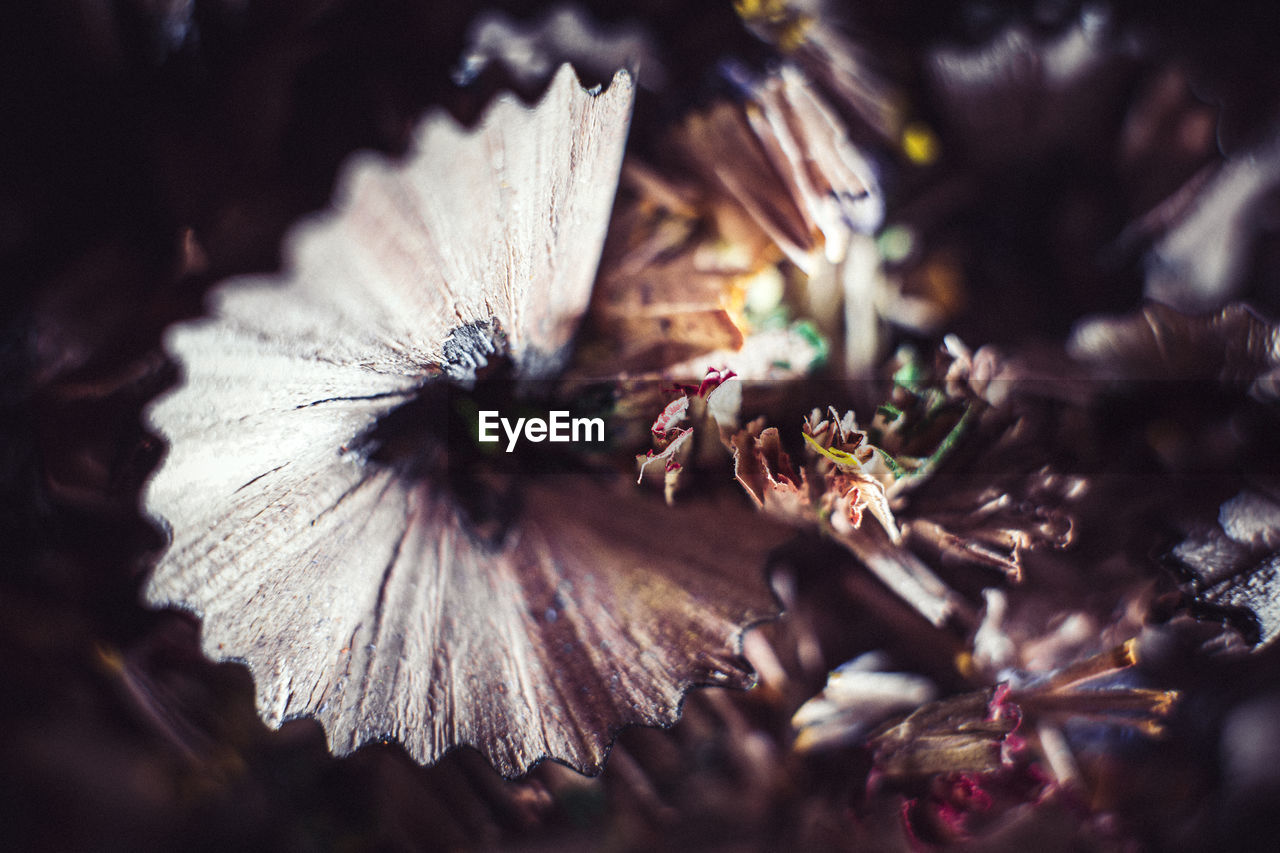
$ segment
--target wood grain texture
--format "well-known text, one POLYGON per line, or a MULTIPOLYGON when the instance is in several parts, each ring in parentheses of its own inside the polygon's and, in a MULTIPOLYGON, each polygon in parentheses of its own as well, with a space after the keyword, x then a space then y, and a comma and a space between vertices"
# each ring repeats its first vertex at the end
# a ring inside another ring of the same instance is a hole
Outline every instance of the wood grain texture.
POLYGON ((203 649, 215 660, 242 660, 253 672, 260 714, 272 726, 303 716, 320 720, 335 753, 344 754, 370 741, 395 738, 420 762, 433 762, 456 745, 473 744, 505 775, 517 775, 548 756, 589 772, 600 768, 613 735, 624 725, 674 722, 684 691, 694 683, 746 684, 750 673, 737 653, 741 630, 775 611, 760 571, 761 530, 724 542, 724 519, 714 508, 684 510, 675 535, 669 510, 632 486, 621 491, 584 476, 539 479, 521 494, 522 513, 498 545, 473 537, 445 485, 374 461, 358 439, 433 381, 468 380, 494 351, 502 352, 523 379, 554 376, 588 300, 614 193, 631 107, 631 82, 621 73, 602 95, 584 92, 566 65, 536 108, 500 98, 472 131, 441 115, 426 118, 404 163, 362 154, 341 178, 335 209, 294 228, 287 247, 288 275, 234 279, 216 290, 210 318, 171 329, 166 345, 183 366, 184 382, 148 410, 150 423, 171 447, 144 494, 147 511, 170 530, 171 542, 145 589, 149 603, 187 608, 201 616, 203 649))

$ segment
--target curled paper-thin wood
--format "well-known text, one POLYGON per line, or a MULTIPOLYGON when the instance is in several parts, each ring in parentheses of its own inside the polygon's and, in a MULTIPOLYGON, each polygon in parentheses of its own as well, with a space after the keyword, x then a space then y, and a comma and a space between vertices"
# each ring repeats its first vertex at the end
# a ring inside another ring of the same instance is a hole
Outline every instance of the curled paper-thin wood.
POLYGON ((273 726, 297 717, 315 717, 338 755, 375 740, 395 739, 419 762, 433 762, 455 745, 474 745, 505 775, 517 775, 548 756, 585 771, 598 770, 619 727, 674 722, 685 690, 695 683, 746 684, 752 678, 737 649, 743 627, 773 613, 774 603, 761 578, 758 534, 717 536, 725 520, 712 508, 686 510, 673 531, 669 510, 628 486, 624 492, 584 475, 546 475, 521 490, 516 518, 498 541, 477 536, 442 478, 381 460, 366 439, 388 415, 444 382, 467 386, 496 354, 523 380, 554 376, 587 302, 607 224, 631 110, 632 81, 621 72, 603 93, 585 92, 566 65, 535 108, 500 98, 472 131, 439 114, 426 118, 404 163, 364 155, 343 174, 334 211, 298 226, 290 236, 286 277, 233 279, 215 291, 210 318, 171 329, 166 345, 182 365, 184 381, 149 410, 150 425, 170 443, 169 454, 145 491, 146 510, 169 529, 172 541, 145 588, 150 603, 188 608, 201 616, 203 649, 216 660, 241 660, 253 671, 260 714, 273 726))

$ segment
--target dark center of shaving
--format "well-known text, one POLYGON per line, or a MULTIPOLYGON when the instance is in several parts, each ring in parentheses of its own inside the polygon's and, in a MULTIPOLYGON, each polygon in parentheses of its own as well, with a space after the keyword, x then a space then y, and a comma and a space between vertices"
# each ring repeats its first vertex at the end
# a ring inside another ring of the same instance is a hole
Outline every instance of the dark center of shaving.
POLYGON ((444 346, 447 362, 438 377, 425 382, 413 398, 389 412, 359 438, 357 445, 370 464, 393 467, 400 476, 412 478, 457 508, 461 527, 479 544, 499 549, 523 509, 521 483, 529 477, 583 470, 583 461, 573 445, 510 441, 503 427, 489 432, 497 441, 480 441, 482 412, 497 413, 512 425, 522 418, 546 418, 550 410, 586 405, 581 394, 569 402, 559 382, 521 378, 497 321, 457 327, 444 346))

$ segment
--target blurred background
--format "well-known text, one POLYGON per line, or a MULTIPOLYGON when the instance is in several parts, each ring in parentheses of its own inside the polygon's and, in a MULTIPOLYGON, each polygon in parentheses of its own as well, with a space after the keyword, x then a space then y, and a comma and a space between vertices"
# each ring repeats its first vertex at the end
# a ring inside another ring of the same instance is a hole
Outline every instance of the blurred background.
MULTIPOLYGON (((256 717, 248 672, 203 658, 191 616, 143 608, 138 591, 163 537, 139 512, 139 492, 164 449, 143 427, 142 408, 178 376, 159 344, 166 326, 200 315, 206 290, 229 275, 278 269, 280 237, 295 219, 326 204, 340 162, 361 147, 402 154, 416 118, 435 107, 470 122, 499 90, 535 97, 545 82, 536 54, 573 58, 586 86, 607 82, 612 72, 595 39, 503 47, 556 11, 545 4, 318 0, 74 0, 12 4, 0 14, 0 496, 0 831, 10 849, 563 849, 1027 849, 1271 850, 1280 827, 1280 662, 1273 647, 1221 658, 1195 653, 1184 631, 1146 661, 1149 680, 1183 694, 1161 740, 1108 730, 1088 747, 1079 794, 1038 799, 1009 793, 986 834, 908 815, 912 803, 955 801, 953 793, 871 790, 871 757, 857 745, 802 754, 792 749, 791 716, 841 662, 877 648, 948 692, 970 687, 955 668, 956 639, 931 631, 831 542, 801 540, 773 559, 770 577, 790 615, 758 631, 746 650, 763 682, 754 692, 694 691, 674 729, 625 731, 601 777, 589 779, 548 762, 521 780, 504 781, 469 749, 422 769, 392 743, 331 759, 317 725, 297 721, 271 732, 256 717), (496 11, 508 19, 487 41, 479 22, 496 11)), ((886 211, 876 231, 898 301, 885 310, 882 357, 898 342, 933 342, 944 332, 1022 353, 1058 348, 1082 317, 1136 311, 1147 299, 1199 314, 1242 300, 1267 317, 1280 312, 1280 37, 1268 2, 867 2, 825 5, 627 0, 558 6, 639 58, 639 92, 627 155, 660 169, 670 158, 670 131, 692 113, 742 99, 745 81, 794 61, 816 82, 875 166, 886 211)), ((1087 524, 1112 529, 1083 560, 1123 554, 1150 575, 1154 599, 1178 586, 1156 558, 1189 532, 1179 516, 1211 518, 1254 466, 1276 473, 1271 410, 1250 414, 1255 429, 1224 445, 1211 429, 1221 398, 1108 402, 1092 425, 1108 431, 1102 460, 1136 446, 1162 471, 1210 457, 1218 478, 1179 508, 1095 506, 1087 524), (1191 424, 1172 446, 1149 428, 1155 422, 1191 424)), ((1050 594, 1087 596, 1090 579, 1049 583, 1050 594)))

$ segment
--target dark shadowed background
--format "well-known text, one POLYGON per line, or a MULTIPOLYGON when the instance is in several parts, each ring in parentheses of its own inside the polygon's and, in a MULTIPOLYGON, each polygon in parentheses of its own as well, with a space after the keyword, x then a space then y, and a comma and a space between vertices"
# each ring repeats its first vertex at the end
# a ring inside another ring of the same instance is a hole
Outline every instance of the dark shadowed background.
MULTIPOLYGON (((368 747, 349 759, 331 759, 317 725, 296 721, 273 733, 257 720, 247 671, 203 659, 192 617, 144 609, 138 590, 163 536, 139 513, 139 492, 164 448, 142 427, 142 407, 177 378, 159 343, 166 326, 200 314, 206 289, 232 273, 275 270, 282 231, 302 214, 325 205, 338 163, 359 147, 399 153, 422 110, 441 105, 466 121, 511 80, 495 65, 463 88, 453 82, 474 4, 393 0, 73 0, 10 4, 0 15, 0 711, 0 835, 6 848, 47 850, 519 848, 898 849, 906 842, 892 806, 862 805, 868 761, 855 750, 804 759, 787 754, 789 712, 821 687, 822 677, 797 678, 788 697, 700 690, 673 731, 629 730, 600 780, 545 764, 521 781, 505 782, 468 749, 424 770, 393 744, 368 747)), ((1144 215, 1207 166, 1244 156, 1273 140, 1280 117, 1280 37, 1270 3, 850 2, 854 33, 938 133, 944 157, 935 171, 889 184, 889 211, 956 257, 971 290, 952 327, 969 342, 1017 346, 1062 339, 1082 315, 1136 309, 1153 275, 1144 215), (1047 41, 1092 10, 1105 10, 1125 38, 1089 77, 1048 93, 1015 78, 977 83, 929 71, 937 49, 982 50, 1013 21, 1047 41)), ((1259 750, 1280 751, 1280 662, 1274 649, 1225 664, 1166 660, 1167 678, 1187 695, 1165 741, 1117 743, 1108 785, 1097 802, 1054 807, 1035 830, 1042 849, 1273 849, 1280 769, 1231 783, 1223 726, 1257 726, 1259 750)), ((666 70, 666 87, 639 93, 629 150, 658 157, 663 129, 692 107, 732 94, 726 62, 764 70, 777 56, 741 24, 731 2, 581 2, 597 20, 643 24, 666 70)), ((853 558, 825 543, 805 542, 779 559, 799 567, 789 621, 763 629, 797 656, 805 637, 819 637, 828 668, 868 648, 886 648, 946 685, 949 677, 899 601, 848 568, 853 558)), ((1242 298, 1272 317, 1280 311, 1280 200, 1267 188, 1240 221, 1239 272, 1200 308, 1242 298)), ((536 15, 543 3, 491 3, 517 17, 536 15)), ((1233 494, 1229 484, 1202 497, 1208 508, 1233 494)), ((1154 526, 1150 548, 1171 532, 1154 526)))

